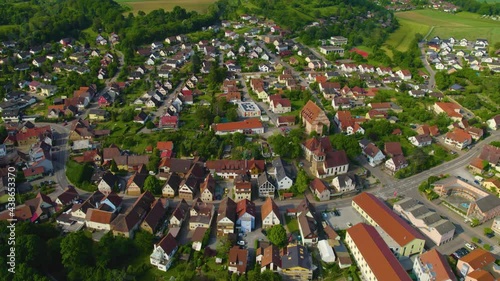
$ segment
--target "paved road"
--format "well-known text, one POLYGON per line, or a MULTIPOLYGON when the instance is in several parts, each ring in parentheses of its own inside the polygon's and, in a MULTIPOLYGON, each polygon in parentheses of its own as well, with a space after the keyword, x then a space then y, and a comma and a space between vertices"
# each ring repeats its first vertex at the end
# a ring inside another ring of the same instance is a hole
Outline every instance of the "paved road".
POLYGON ((424 66, 427 71, 428 71, 429 75, 428 86, 428 90, 431 91, 435 88, 435 72, 429 64, 427 59, 426 58, 424 43, 420 42, 422 43, 419 43, 419 47, 421 51, 421 59, 424 66))

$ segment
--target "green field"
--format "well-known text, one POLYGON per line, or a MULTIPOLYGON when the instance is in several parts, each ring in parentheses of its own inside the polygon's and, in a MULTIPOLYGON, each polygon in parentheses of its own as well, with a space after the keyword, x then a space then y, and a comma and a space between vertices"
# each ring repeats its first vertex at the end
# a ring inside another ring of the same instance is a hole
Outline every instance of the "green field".
POLYGON ((171 11, 175 6, 179 6, 189 11, 196 11, 201 13, 206 12, 209 5, 215 2, 215 0, 114 0, 123 5, 129 7, 135 14, 139 11, 143 11, 146 13, 156 9, 163 9, 166 11, 171 11))
POLYGON ((415 11, 400 12, 395 14, 400 22, 400 27, 396 32, 392 34, 386 42, 387 45, 392 46, 401 51, 406 51, 415 34, 419 33, 425 35, 434 27, 428 38, 439 36, 443 38, 452 37, 459 39, 463 38, 470 39, 485 38, 489 40, 492 44, 500 41, 500 24, 495 21, 487 19, 481 19, 480 15, 466 12, 453 14, 432 10, 413 10, 415 11))

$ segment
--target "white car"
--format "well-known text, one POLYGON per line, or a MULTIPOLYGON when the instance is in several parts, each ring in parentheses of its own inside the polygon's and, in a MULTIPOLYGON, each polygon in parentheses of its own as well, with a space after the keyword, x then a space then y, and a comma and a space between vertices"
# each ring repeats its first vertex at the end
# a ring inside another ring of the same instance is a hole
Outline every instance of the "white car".
POLYGON ((477 248, 473 245, 469 243, 465 243, 465 245, 468 249, 473 250, 477 248))
POLYGON ((245 245, 245 241, 238 241, 237 244, 241 246, 244 246, 245 245))

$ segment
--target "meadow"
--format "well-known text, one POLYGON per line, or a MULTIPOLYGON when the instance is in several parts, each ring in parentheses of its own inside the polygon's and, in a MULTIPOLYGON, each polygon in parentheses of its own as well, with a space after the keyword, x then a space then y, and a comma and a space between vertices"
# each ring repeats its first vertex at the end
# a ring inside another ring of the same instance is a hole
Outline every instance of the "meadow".
POLYGON ((425 36, 430 31, 428 38, 438 36, 442 38, 453 37, 457 39, 465 38, 471 40, 479 38, 489 39, 490 43, 500 42, 500 22, 487 19, 481 19, 479 15, 466 12, 461 12, 456 14, 452 14, 433 10, 415 10, 413 11, 399 12, 395 14, 400 22, 400 28, 390 36, 386 42, 386 45, 391 46, 400 51, 404 51, 408 49, 409 45, 416 34, 419 33, 425 36))
POLYGON ((189 11, 196 11, 202 13, 206 12, 210 4, 214 3, 217 0, 114 0, 118 3, 131 9, 132 13, 136 13, 139 11, 143 11, 147 13, 153 10, 159 9, 163 9, 166 11, 171 11, 175 6, 179 6, 189 11))

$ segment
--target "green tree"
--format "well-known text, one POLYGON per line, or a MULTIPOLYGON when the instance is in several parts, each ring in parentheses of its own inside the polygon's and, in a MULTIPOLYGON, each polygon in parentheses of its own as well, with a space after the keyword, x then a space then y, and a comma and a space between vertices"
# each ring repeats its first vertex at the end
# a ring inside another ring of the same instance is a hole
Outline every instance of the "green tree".
POLYGON ((268 230, 268 234, 267 236, 272 244, 273 244, 281 248, 285 246, 287 242, 287 238, 286 231, 282 224, 278 224, 280 225, 275 225, 268 230))
POLYGON ((226 259, 229 251, 232 245, 232 244, 228 237, 227 236, 223 236, 218 242, 216 250, 217 250, 217 256, 223 259, 226 259))
POLYGON ((144 189, 145 191, 149 191, 154 194, 156 195, 161 194, 161 185, 159 181, 156 177, 157 176, 149 175, 148 175, 144 183, 144 189))
POLYGON ((483 229, 483 233, 486 235, 490 235, 494 233, 492 229, 488 227, 487 227, 483 229))
POLYGON ((65 268, 72 270, 78 268, 87 266, 91 266, 93 262, 92 241, 90 238, 85 235, 85 233, 80 231, 81 232, 74 232, 69 234, 62 240, 61 245, 61 250, 62 262, 65 268))
POLYGON ((293 190, 295 194, 303 194, 307 189, 311 180, 308 176, 304 169, 301 168, 298 172, 295 184, 292 186, 292 190, 293 190))
POLYGON ((115 173, 119 170, 118 169, 116 162, 115 163, 114 159, 112 159, 110 165, 110 171, 114 173, 115 173))

